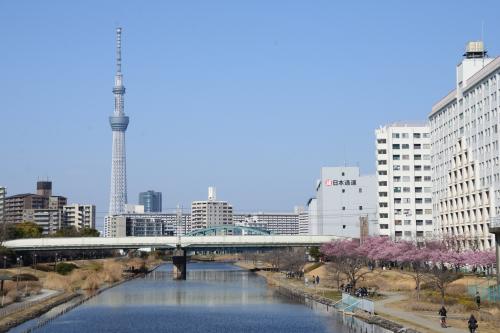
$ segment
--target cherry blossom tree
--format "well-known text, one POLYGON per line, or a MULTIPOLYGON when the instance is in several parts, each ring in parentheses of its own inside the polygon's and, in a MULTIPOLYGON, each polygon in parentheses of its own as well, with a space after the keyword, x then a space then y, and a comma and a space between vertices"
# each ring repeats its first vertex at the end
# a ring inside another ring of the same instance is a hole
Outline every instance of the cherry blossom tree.
POLYGON ((474 270, 480 267, 484 268, 489 271, 492 269, 496 262, 496 254, 494 248, 489 250, 477 251, 467 251, 462 254, 463 263, 472 267, 474 270))
POLYGON ((446 289, 450 283, 461 277, 461 275, 454 271, 449 269, 449 265, 456 265, 461 263, 462 257, 457 252, 452 249, 448 248, 444 242, 435 241, 426 243, 426 248, 429 254, 429 261, 432 265, 429 271, 429 276, 435 287, 440 291, 441 297, 441 302, 444 306, 444 301, 446 289))
POLYGON ((393 245, 398 248, 396 259, 396 261, 402 265, 410 267, 410 271, 402 271, 403 275, 404 274, 410 275, 414 280, 416 287, 416 292, 417 300, 420 300, 420 291, 421 283, 427 279, 428 275, 427 262, 429 261, 430 253, 426 247, 418 247, 415 243, 407 241, 401 241, 393 245))
POLYGON ((329 259, 331 263, 337 271, 345 275, 352 288, 351 290, 355 290, 357 282, 370 271, 364 270, 368 262, 366 254, 361 248, 358 240, 340 240, 338 241, 334 241, 324 244, 321 249, 321 252, 325 254, 329 259))

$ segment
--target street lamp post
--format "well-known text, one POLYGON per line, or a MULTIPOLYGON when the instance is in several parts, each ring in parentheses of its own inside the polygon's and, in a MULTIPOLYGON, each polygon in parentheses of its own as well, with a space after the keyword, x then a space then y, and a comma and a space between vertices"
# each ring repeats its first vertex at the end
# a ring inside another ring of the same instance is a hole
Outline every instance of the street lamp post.
POLYGON ((19 280, 20 273, 21 269, 22 256, 18 256, 16 260, 18 265, 18 272, 16 276, 16 290, 18 290, 19 280))
POLYGON ((56 251, 55 255, 54 266, 54 271, 56 271, 57 264, 57 260, 58 254, 56 251))
POLYGON ((37 255, 35 252, 33 256, 34 260, 33 258, 34 265, 35 275, 37 271, 37 255))

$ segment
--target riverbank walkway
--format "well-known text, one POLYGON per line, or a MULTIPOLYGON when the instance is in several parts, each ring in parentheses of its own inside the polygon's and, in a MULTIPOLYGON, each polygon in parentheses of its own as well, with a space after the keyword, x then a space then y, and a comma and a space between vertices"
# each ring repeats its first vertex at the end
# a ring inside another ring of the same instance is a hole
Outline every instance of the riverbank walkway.
POLYGON ((375 312, 379 315, 398 322, 406 327, 411 325, 411 327, 420 331, 424 329, 430 332, 455 333, 461 333, 468 332, 467 330, 449 326, 446 328, 441 327, 440 323, 440 319, 438 315, 432 315, 431 313, 427 316, 420 315, 400 309, 395 309, 394 307, 390 307, 389 304, 400 301, 405 300, 407 296, 401 293, 390 293, 388 292, 383 294, 388 297, 386 298, 375 302, 375 312))
POLYGON ((12 303, 0 309, 0 318, 20 310, 25 309, 36 304, 59 294, 61 294, 61 292, 55 290, 47 289, 42 289, 39 294, 34 294, 28 297, 25 297, 19 302, 12 303))

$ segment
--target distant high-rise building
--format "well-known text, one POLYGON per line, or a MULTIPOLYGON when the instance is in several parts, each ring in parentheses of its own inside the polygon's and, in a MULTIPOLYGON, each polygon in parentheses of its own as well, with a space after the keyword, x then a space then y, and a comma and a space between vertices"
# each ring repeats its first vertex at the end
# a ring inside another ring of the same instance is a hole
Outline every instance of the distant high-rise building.
POLYGON ((4 217, 4 210, 6 193, 6 188, 1 186, 0 187, 0 223, 4 223, 5 222, 4 217))
POLYGON ((308 233, 311 235, 321 235, 323 230, 319 230, 320 225, 318 221, 317 200, 316 198, 310 198, 307 203, 307 207, 308 229, 308 233))
POLYGON ((64 205, 63 209, 64 227, 73 227, 77 230, 84 228, 90 228, 95 229, 95 224, 96 212, 95 205, 87 205, 74 204, 70 205, 64 205))
POLYGON ((54 233, 62 228, 64 223, 63 211, 60 209, 54 209, 44 208, 42 209, 24 209, 22 219, 23 222, 32 222, 42 227, 42 235, 49 235, 54 233))
POLYGON ((176 213, 128 213, 112 216, 107 216, 105 220, 105 237, 147 236, 168 236, 183 235, 189 232, 191 215, 181 212, 180 214, 176 213))
POLYGON ((429 126, 425 124, 393 124, 381 127, 375 131, 376 135, 377 174, 378 186, 378 213, 379 235, 388 236, 395 240, 403 239, 417 241, 433 237, 434 229, 432 214, 431 143, 429 126))
POLYGON ((8 223, 19 223, 23 222, 23 213, 25 209, 48 209, 48 204, 49 198, 35 194, 25 193, 27 194, 21 194, 10 196, 5 198, 5 221, 8 223))
POLYGON ((42 226, 44 235, 50 234, 60 229, 63 225, 63 208, 67 203, 66 197, 52 195, 52 183, 48 181, 39 181, 37 184, 37 194, 26 193, 10 196, 5 198, 4 204, 5 222, 10 223, 32 222, 42 226))
POLYGON ((259 212, 257 213, 237 213, 233 215, 233 221, 236 226, 240 226, 249 227, 271 232, 272 234, 279 235, 299 235, 299 219, 300 213, 296 212, 284 213, 271 213, 259 212))
POLYGON ((37 195, 48 197, 52 196, 52 182, 50 181, 37 181, 37 195))
POLYGON ((233 214, 232 207, 227 201, 216 201, 215 188, 210 187, 208 191, 208 201, 193 201, 191 207, 191 226, 193 231, 206 228, 208 227, 226 225, 233 225, 233 214))
POLYGON ((144 212, 148 213, 151 212, 161 212, 162 210, 162 193, 160 192, 156 192, 152 190, 147 191, 139 193, 139 205, 143 205, 144 207, 144 212))
POLYGON ((124 100, 125 88, 123 84, 123 78, 121 70, 121 28, 117 28, 116 33, 116 65, 115 84, 113 90, 115 98, 115 105, 113 115, 109 117, 109 121, 112 131, 112 157, 111 180, 109 215, 113 215, 123 213, 127 202, 127 189, 126 166, 125 132, 129 123, 129 117, 125 116, 124 109, 124 100))

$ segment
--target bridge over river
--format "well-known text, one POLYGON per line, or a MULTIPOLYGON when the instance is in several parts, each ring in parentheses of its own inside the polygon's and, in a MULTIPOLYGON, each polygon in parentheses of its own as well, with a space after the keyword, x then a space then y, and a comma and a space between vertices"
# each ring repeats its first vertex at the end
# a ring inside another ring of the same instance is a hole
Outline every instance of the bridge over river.
POLYGON ((185 279, 188 259, 187 255, 188 251, 199 251, 229 248, 234 249, 265 249, 295 247, 305 247, 318 246, 341 237, 330 235, 278 235, 267 234, 263 235, 230 235, 196 236, 191 235, 181 236, 139 237, 119 237, 115 238, 95 237, 45 238, 9 240, 3 243, 4 246, 15 251, 45 251, 78 250, 123 249, 153 248, 158 249, 174 249, 173 260, 175 268, 175 277, 179 279, 185 279))

